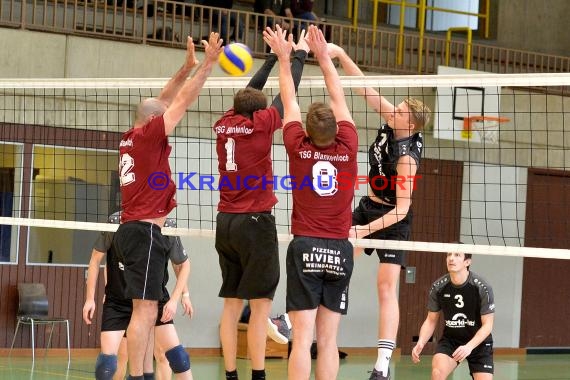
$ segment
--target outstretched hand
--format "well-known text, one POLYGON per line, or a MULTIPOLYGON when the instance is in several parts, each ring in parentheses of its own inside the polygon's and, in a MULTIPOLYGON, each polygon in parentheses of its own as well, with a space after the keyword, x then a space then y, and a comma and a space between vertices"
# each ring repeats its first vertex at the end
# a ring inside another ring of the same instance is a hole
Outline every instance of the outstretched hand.
POLYGON ((328 53, 331 58, 332 59, 336 58, 343 54, 344 52, 343 48, 333 43, 328 43, 327 45, 327 49, 328 53))
POLYGON ((264 40, 267 44, 278 57, 279 58, 285 58, 289 59, 290 54, 292 47, 292 35, 289 35, 289 39, 286 39, 286 32, 280 25, 276 25, 276 30, 274 31, 268 27, 264 30, 263 35, 264 40))
POLYGON ((211 32, 209 37, 209 41, 202 40, 202 44, 205 49, 206 61, 211 63, 217 61, 218 57, 222 50, 222 44, 224 40, 220 39, 219 33, 211 32))
POLYGON ((317 59, 323 58, 324 56, 328 56, 327 42, 322 32, 318 27, 314 25, 309 25, 308 35, 306 40, 310 49, 314 54, 317 59))
POLYGON ((301 32, 298 40, 297 43, 293 42, 292 43, 293 50, 297 51, 300 50, 304 50, 308 53, 310 50, 306 40, 306 31, 304 28, 301 32))
POLYGON ((188 36, 187 39, 187 46, 186 57, 185 66, 189 69, 193 68, 194 67, 199 64, 199 62, 195 54, 195 45, 194 45, 192 37, 188 36))

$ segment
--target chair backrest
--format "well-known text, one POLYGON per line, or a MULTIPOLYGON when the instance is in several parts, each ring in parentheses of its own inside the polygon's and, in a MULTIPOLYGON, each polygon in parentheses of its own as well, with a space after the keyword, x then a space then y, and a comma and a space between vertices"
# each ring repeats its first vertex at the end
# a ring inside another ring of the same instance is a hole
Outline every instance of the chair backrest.
POLYGON ((46 317, 48 314, 49 305, 46 290, 44 284, 40 283, 18 283, 19 304, 17 316, 18 318, 33 317, 46 317))

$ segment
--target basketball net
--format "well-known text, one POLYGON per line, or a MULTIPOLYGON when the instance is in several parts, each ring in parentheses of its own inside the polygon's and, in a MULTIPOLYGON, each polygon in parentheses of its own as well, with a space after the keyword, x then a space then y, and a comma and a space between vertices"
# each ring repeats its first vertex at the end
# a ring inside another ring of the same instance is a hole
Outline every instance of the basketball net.
POLYGON ((499 141, 499 125, 510 120, 510 119, 504 117, 484 116, 476 116, 465 118, 462 133, 462 137, 466 139, 471 139, 475 131, 478 135, 481 143, 497 144, 499 141))

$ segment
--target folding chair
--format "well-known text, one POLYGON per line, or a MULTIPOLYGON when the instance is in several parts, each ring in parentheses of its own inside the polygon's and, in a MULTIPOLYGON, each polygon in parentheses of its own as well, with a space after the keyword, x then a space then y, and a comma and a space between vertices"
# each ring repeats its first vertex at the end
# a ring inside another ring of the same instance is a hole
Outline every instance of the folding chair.
POLYGON ((35 325, 46 325, 51 324, 51 329, 44 356, 47 354, 47 351, 50 346, 55 323, 66 323, 67 348, 68 356, 68 368, 70 364, 70 346, 69 319, 58 317, 48 317, 49 304, 45 287, 43 283, 18 283, 19 304, 17 318, 17 323, 9 354, 11 354, 19 328, 20 324, 27 324, 31 325, 32 364, 33 366, 35 362, 35 325))

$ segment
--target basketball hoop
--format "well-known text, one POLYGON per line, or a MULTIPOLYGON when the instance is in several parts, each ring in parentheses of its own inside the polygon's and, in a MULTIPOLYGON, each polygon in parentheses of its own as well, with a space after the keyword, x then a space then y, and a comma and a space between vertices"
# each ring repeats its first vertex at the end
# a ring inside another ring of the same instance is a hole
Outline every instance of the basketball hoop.
POLYGON ((497 144, 499 141, 499 125, 506 122, 510 121, 510 119, 505 117, 487 116, 471 116, 463 119, 463 123, 462 138, 470 140, 473 136, 473 131, 477 132, 481 143, 497 144))

